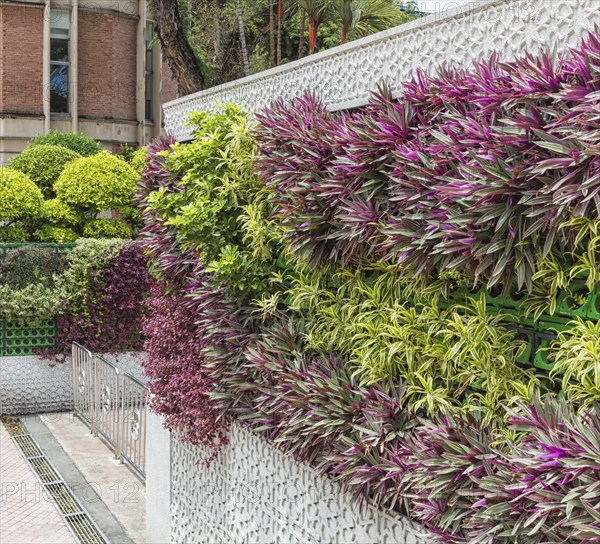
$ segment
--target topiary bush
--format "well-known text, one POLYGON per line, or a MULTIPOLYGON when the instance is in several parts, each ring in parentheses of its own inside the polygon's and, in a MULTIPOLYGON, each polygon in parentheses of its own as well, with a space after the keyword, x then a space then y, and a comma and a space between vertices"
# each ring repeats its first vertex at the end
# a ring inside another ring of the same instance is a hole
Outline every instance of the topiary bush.
POLYGON ((0 168, 0 221, 11 222, 27 218, 32 218, 38 216, 41 212, 43 204, 43 196, 40 190, 29 177, 21 172, 7 168, 0 168))
POLYGON ((37 136, 31 140, 31 146, 44 145, 51 145, 69 149, 84 157, 95 155, 103 151, 102 147, 98 142, 91 138, 82 134, 72 133, 64 133, 53 130, 47 134, 37 136))
POLYGON ((133 235, 131 229, 123 221, 111 219, 101 218, 99 219, 94 219, 85 224, 83 231, 84 238, 129 238, 133 235))
POLYGON ((85 220, 85 216, 80 212, 59 199, 52 199, 44 202, 42 213, 42 219, 53 225, 67 226, 72 227, 81 225, 85 220))
POLYGON ((148 149, 144 146, 133 153, 133 155, 129 161, 129 164, 141 175, 143 170, 146 163, 146 159, 148 154, 148 149))
POLYGON ((56 181, 67 164, 81 157, 81 155, 67 148, 55 145, 44 145, 31 145, 21 153, 12 159, 9 164, 10 168, 21 172, 28 175, 31 179, 42 191, 45 197, 50 198, 54 196, 53 186, 56 181))
POLYGON ((71 243, 76 241, 79 237, 79 235, 76 231, 69 227, 55 226, 48 224, 46 224, 34 231, 33 235, 36 240, 40 242, 51 243, 71 243))
POLYGON ((21 225, 17 224, 18 225, 4 225, 0 226, 0 243, 16 243, 27 242, 30 236, 27 230, 21 225))
POLYGON ((101 153, 94 156, 81 158, 67 165, 56 182, 54 188, 59 199, 70 205, 82 208, 93 214, 99 211, 118 208, 130 204, 132 199, 135 186, 139 176, 127 163, 120 159, 107 153, 101 153))

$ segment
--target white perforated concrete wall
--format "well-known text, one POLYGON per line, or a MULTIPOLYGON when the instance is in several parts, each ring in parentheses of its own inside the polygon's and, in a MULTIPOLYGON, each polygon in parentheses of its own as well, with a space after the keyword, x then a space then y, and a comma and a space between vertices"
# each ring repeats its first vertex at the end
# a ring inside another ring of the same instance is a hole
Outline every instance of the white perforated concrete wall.
POLYGON ((384 81, 396 86, 402 84, 417 67, 431 72, 443 64, 464 65, 498 51, 504 60, 512 59, 526 50, 536 52, 543 48, 556 48, 561 50, 578 44, 585 32, 600 23, 600 0, 474 0, 459 8, 454 5, 422 19, 245 78, 167 103, 164 107, 166 129, 182 140, 189 136, 191 128, 184 126, 190 112, 214 108, 215 100, 222 104, 229 102, 241 105, 248 111, 254 112, 268 105, 275 98, 289 99, 310 89, 318 92, 330 107, 337 109, 364 104, 376 86, 384 81))
MULTIPOLYGON (((72 370, 70 361, 58 363, 33 356, 23 357, 0 357, 0 415, 21 415, 28 414, 67 411, 73 409, 73 393, 72 370)), ((139 364, 139 354, 132 352, 118 355, 108 354, 103 356, 108 360, 116 364, 122 372, 128 373, 139 379, 143 379, 142 370, 139 364)))
POLYGON ((259 436, 239 425, 234 425, 230 438, 230 444, 208 468, 204 462, 206 456, 201 448, 182 443, 160 426, 158 416, 151 416, 147 429, 147 533, 151 542, 165 544, 160 535, 170 534, 171 544, 268 544, 272 543, 299 544, 429 544, 433 538, 421 526, 404 517, 392 515, 372 508, 360 510, 348 495, 340 491, 339 487, 307 465, 298 463, 259 436), (164 485, 170 473, 170 488, 164 485))

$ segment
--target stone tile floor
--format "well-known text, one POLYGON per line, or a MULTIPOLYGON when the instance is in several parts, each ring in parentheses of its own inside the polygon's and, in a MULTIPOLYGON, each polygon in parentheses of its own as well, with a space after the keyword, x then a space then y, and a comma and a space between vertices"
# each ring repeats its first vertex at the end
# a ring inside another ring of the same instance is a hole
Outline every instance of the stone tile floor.
POLYGON ((0 423, 0 544, 74 544, 76 541, 52 501, 44 492, 43 488, 36 475, 31 469, 2 423, 0 423))

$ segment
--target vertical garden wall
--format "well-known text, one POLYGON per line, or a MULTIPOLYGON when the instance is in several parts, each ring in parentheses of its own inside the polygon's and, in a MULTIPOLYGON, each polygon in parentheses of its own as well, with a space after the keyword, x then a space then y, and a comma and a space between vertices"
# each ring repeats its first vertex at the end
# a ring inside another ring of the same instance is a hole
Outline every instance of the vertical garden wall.
MULTIPOLYGON (((263 108, 258 98, 249 116, 239 105, 202 106, 215 95, 202 94, 166 106, 174 116, 198 106, 185 130, 174 120, 170 126, 187 144, 166 136, 152 146, 138 195, 145 222, 142 237, 155 280, 144 325, 148 355, 144 363, 154 397, 153 406, 177 437, 171 443, 171 532, 173 540, 211 538, 211 525, 194 508, 204 483, 216 491, 207 504, 223 504, 239 514, 222 517, 222 539, 273 538, 256 526, 226 482, 266 483, 285 466, 290 478, 301 482, 307 464, 361 506, 389 512, 399 528, 411 526, 408 517, 445 543, 593 543, 600 531, 597 493, 600 462, 598 276, 600 169, 597 147, 600 40, 591 27, 599 14, 595 1, 554 3, 491 2, 441 21, 430 19, 332 53, 285 68, 273 80, 275 101, 263 108), (362 76, 347 65, 361 55, 376 74, 382 43, 424 38, 435 48, 454 25, 463 25, 445 54, 461 63, 387 82, 350 112, 333 106, 331 88, 315 75, 308 93, 277 84, 286 77, 334 65, 362 90, 362 76), (227 463, 243 457, 272 467, 257 479, 238 477, 227 463), (464 61, 478 32, 485 32, 484 54, 468 67, 464 61), (556 53, 542 50, 563 39, 573 45, 556 53), (197 486, 182 485, 192 471, 197 486), (197 458, 206 462, 208 468, 192 469, 197 458), (538 10, 523 16, 526 4, 538 10)), ((345 530, 339 513, 324 521, 315 511, 325 507, 302 500, 295 539, 341 538, 345 530)), ((290 528, 285 504, 279 500, 259 506, 274 525, 290 528)), ((261 88, 257 78, 223 89, 223 97, 250 96, 261 88)), ((378 543, 390 538, 384 519, 364 540, 378 543)), ((400 538, 430 540, 410 531, 400 538)))

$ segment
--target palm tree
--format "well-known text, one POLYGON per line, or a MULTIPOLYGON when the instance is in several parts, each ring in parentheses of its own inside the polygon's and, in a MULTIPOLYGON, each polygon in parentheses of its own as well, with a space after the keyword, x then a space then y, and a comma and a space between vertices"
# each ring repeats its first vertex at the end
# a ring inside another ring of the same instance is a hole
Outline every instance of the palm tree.
POLYGON ((245 77, 250 75, 250 71, 247 46, 244 20, 242 7, 241 0, 237 0, 237 13, 239 28, 241 46, 242 52, 242 57, 245 77))
POLYGON ((357 37, 361 37, 390 28, 410 19, 411 18, 400 10, 395 0, 336 0, 334 5, 342 24, 342 31, 341 44, 347 43, 348 35, 351 30, 357 37))
POLYGON ((296 0, 297 5, 306 13, 308 20, 309 42, 309 54, 313 54, 315 50, 317 42, 317 36, 319 27, 327 17, 330 11, 332 3, 332 0, 296 0))
POLYGON ((269 0, 269 66, 272 67, 275 65, 275 32, 274 21, 273 0, 269 0))

